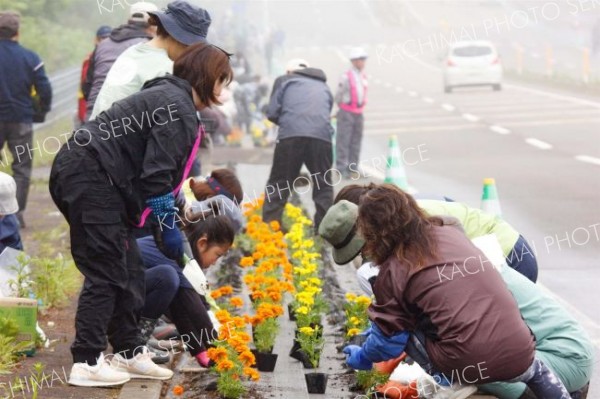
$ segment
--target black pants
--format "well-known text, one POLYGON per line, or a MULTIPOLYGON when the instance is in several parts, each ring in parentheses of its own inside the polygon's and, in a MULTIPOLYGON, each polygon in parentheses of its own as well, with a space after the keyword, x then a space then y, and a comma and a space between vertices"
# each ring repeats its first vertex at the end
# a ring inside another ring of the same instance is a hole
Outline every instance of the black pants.
POLYGON ((168 315, 176 326, 192 357, 206 350, 209 342, 218 339, 217 331, 213 331, 213 325, 207 312, 208 306, 200 295, 193 289, 179 287, 177 293, 170 306, 168 315))
POLYGON ((138 320, 144 302, 145 288, 144 273, 138 247, 127 222, 127 216, 123 199, 95 158, 84 148, 75 146, 69 150, 65 147, 58 153, 53 165, 50 178, 50 192, 54 201, 69 223, 72 255, 78 269, 85 277, 79 299, 75 322, 76 326, 75 340, 71 347, 74 362, 86 362, 93 366, 101 353, 107 348, 107 335, 115 353, 121 352, 127 357, 133 356, 133 350, 144 343, 138 333, 138 320))
POLYGON ((267 222, 274 220, 281 221, 283 210, 289 196, 293 190, 300 194, 308 189, 301 184, 299 176, 302 165, 305 163, 311 175, 312 197, 315 204, 316 212, 314 218, 316 230, 325 214, 333 202, 333 185, 339 182, 340 175, 338 171, 332 169, 332 147, 331 143, 318 139, 306 137, 293 137, 278 141, 275 148, 273 163, 265 192, 265 199, 263 211, 263 219, 267 222))

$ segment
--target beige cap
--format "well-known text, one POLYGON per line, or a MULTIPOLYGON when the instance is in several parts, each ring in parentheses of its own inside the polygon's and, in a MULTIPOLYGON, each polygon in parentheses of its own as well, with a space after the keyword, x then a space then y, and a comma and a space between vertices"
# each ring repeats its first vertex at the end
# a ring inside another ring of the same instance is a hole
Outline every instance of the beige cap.
POLYGON ((159 10, 157 6, 153 3, 147 2, 141 1, 143 2, 137 2, 131 5, 130 10, 130 20, 136 22, 148 23, 149 16, 148 12, 154 12, 159 10))

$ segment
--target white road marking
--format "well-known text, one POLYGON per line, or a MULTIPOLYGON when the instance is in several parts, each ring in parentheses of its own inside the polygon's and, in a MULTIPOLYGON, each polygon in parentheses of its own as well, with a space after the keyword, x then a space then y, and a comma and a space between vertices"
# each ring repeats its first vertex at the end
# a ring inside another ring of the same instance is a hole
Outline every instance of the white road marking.
POLYGON ((389 88, 393 87, 392 86, 392 84, 388 82, 387 81, 384 85, 384 87, 389 88))
POLYGON ((469 113, 463 113, 462 116, 465 120, 467 120, 471 122, 476 122, 480 120, 480 117, 477 116, 469 113))
POLYGON ((442 123, 446 123, 449 121, 454 121, 458 122, 457 117, 454 115, 440 114, 439 116, 421 115, 417 117, 411 115, 407 115, 403 118, 398 118, 401 116, 395 114, 396 118, 371 118, 367 117, 365 124, 367 126, 395 124, 401 125, 404 124, 416 124, 425 122, 429 122, 430 125, 437 122, 442 123))
POLYGON ((413 126, 406 128, 393 128, 365 129, 367 135, 385 135, 422 132, 437 132, 460 131, 480 129, 482 127, 472 124, 464 124, 460 125, 440 125, 418 126, 413 126))
POLYGON ((410 97, 417 97, 418 95, 418 93, 414 91, 409 91, 408 94, 410 97))
POLYGON ((578 155, 574 157, 576 158, 575 159, 579 161, 596 165, 599 165, 600 167, 600 158, 598 158, 586 155, 578 155))
POLYGON ((398 86, 395 90, 400 93, 404 92, 404 89, 403 88, 398 86))
POLYGON ((435 100, 433 98, 429 97, 422 97, 422 100, 426 103, 427 103, 431 104, 435 102, 435 100))
POLYGON ((532 146, 533 146, 542 150, 548 150, 553 148, 554 147, 550 144, 546 142, 539 140, 535 138, 528 138, 524 140, 526 141, 525 142, 532 146))
POLYGON ((492 125, 488 128, 490 128, 490 130, 496 133, 504 135, 510 134, 510 130, 501 126, 497 125, 492 125))
POLYGON ((451 112, 455 110, 455 106, 452 105, 447 103, 445 103, 440 106, 447 111, 449 111, 451 112))
POLYGON ((542 120, 538 121, 518 122, 504 122, 503 124, 509 127, 517 127, 538 126, 559 125, 564 124, 587 123, 585 124, 592 123, 600 123, 600 118, 595 118, 593 119, 564 119, 542 120))

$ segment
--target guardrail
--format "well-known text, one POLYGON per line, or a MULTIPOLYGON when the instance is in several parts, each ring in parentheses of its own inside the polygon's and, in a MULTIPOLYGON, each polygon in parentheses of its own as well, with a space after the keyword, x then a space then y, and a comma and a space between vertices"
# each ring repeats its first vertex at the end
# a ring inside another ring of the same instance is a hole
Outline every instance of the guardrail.
POLYGON ((34 125, 36 130, 42 129, 50 126, 59 120, 69 115, 74 115, 77 111, 77 94, 80 82, 80 67, 72 67, 58 72, 49 77, 52 86, 53 94, 53 98, 52 109, 48 114, 44 123, 34 125))

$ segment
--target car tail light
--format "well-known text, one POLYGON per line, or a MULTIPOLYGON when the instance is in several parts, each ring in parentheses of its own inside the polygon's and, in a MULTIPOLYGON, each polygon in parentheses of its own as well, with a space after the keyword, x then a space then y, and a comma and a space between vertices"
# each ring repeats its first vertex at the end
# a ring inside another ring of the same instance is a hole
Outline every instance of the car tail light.
POLYGON ((453 67, 451 66, 456 66, 456 64, 449 58, 448 57, 446 64, 448 66, 453 67))

